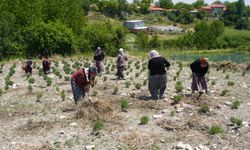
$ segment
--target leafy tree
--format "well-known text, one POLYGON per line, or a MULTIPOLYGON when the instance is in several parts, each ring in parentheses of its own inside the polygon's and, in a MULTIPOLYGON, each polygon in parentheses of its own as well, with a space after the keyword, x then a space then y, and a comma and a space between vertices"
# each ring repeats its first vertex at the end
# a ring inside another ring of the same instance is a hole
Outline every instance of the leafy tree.
POLYGON ((140 11, 140 13, 145 14, 149 13, 148 12, 148 9, 150 5, 151 1, 149 0, 142 0, 140 3, 140 8, 141 6, 140 11))
POLYGON ((144 49, 148 48, 148 38, 147 34, 143 31, 140 31, 137 35, 137 36, 135 40, 135 44, 137 48, 140 48, 144 49))
POLYGON ((246 13, 246 17, 250 17, 250 6, 246 6, 245 9, 246 13))
POLYGON ((191 4, 195 7, 193 8, 199 8, 205 5, 204 0, 198 0, 195 2, 191 4))
POLYGON ((159 4, 161 8, 170 9, 174 7, 174 5, 172 1, 173 0, 159 0, 159 4))
POLYGON ((212 3, 214 4, 221 4, 223 3, 219 0, 218 0, 214 2, 212 3))
POLYGON ((85 20, 83 15, 82 12, 82 5, 81 0, 46 0, 46 5, 44 9, 45 18, 44 20, 45 22, 61 20, 61 21, 72 29, 78 35, 80 35, 82 32, 82 28, 85 24, 85 20))
POLYGON ((106 54, 115 55, 118 48, 120 47, 124 47, 124 43, 127 32, 127 30, 122 26, 115 26, 110 24, 112 23, 108 22, 104 22, 106 23, 99 23, 89 24, 85 27, 84 32, 84 33, 79 39, 79 48, 83 51, 87 51, 92 50, 99 46, 103 48, 106 52, 106 54))
POLYGON ((127 0, 117 0, 118 6, 117 5, 118 9, 118 13, 117 11, 118 14, 117 14, 119 18, 124 19, 125 19, 125 14, 127 13, 128 9, 128 5, 127 0))
POLYGON ((202 20, 207 17, 207 12, 201 10, 202 11, 198 11, 196 14, 196 18, 197 18, 201 20, 202 20))
POLYGON ((88 14, 88 13, 90 9, 90 4, 91 4, 90 0, 82 0, 82 5, 85 15, 88 14))
POLYGON ((238 0, 237 7, 237 11, 239 16, 242 17, 243 17, 245 9, 245 5, 244 0, 238 0))
POLYGON ((46 47, 52 50, 52 53, 57 54, 63 54, 63 55, 67 54, 71 54, 74 52, 75 46, 75 35, 73 31, 64 24, 59 21, 57 22, 41 23, 34 25, 28 27, 24 32, 24 40, 27 46, 26 53, 27 54, 29 54, 33 56, 40 54, 44 49, 46 47))
POLYGON ((224 32, 224 24, 220 21, 216 20, 212 22, 210 26, 210 34, 215 36, 213 37, 215 38, 223 34, 224 32))
POLYGON ((236 24, 235 29, 240 29, 238 30, 246 29, 246 30, 250 29, 250 23, 248 18, 247 17, 239 19, 237 23, 236 24))
POLYGON ((160 42, 158 38, 157 34, 154 34, 152 38, 149 42, 150 49, 151 48, 159 48, 160 46, 160 42))
POLYGON ((176 21, 182 24, 189 24, 193 22, 193 16, 188 12, 185 11, 181 13, 180 14, 177 18, 176 21))
POLYGON ((179 2, 175 4, 174 8, 180 10, 192 10, 193 8, 193 6, 182 2, 179 2))

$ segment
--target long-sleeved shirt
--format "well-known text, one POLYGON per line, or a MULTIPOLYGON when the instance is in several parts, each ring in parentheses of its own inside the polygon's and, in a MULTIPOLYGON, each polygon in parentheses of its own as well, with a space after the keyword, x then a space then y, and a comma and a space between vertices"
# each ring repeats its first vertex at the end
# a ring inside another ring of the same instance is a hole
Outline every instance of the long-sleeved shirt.
POLYGON ((86 85, 90 84, 91 83, 87 81, 85 72, 83 68, 80 69, 76 71, 72 74, 72 77, 75 81, 78 86, 83 90, 84 90, 86 85))
POLYGON ((148 68, 150 71, 150 75, 162 75, 166 74, 166 67, 169 67, 170 65, 170 64, 165 58, 160 56, 160 57, 151 58, 148 63, 148 68))
POLYGON ((193 73, 196 73, 196 75, 201 76, 205 75, 207 73, 209 66, 208 62, 205 63, 207 64, 206 67, 203 68, 201 67, 201 63, 200 59, 198 59, 195 61, 191 64, 190 63, 190 67, 193 73))
POLYGON ((125 66, 125 64, 128 58, 127 58, 126 54, 119 54, 117 57, 117 65, 118 67, 125 66))
POLYGON ((104 56, 105 57, 103 52, 99 53, 101 54, 97 54, 94 56, 94 60, 99 61, 100 61, 104 60, 104 56))

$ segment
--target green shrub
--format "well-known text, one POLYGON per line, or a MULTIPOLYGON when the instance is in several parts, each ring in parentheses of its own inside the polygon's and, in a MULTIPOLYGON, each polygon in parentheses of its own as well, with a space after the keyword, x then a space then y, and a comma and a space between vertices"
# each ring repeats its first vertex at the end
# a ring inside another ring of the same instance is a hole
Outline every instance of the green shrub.
POLYGON ((28 87, 28 91, 31 92, 32 92, 33 88, 31 84, 29 84, 28 87))
POLYGON ((0 88, 0 98, 2 96, 3 92, 2 88, 1 90, 0 88))
POLYGON ((124 99, 122 99, 121 102, 121 109, 124 111, 126 111, 128 107, 128 101, 124 99))
POLYGON ((147 124, 149 120, 149 117, 147 116, 142 116, 140 119, 140 124, 143 125, 147 124))
POLYGON ((199 110, 200 113, 205 113, 209 112, 209 108, 207 104, 203 104, 202 106, 201 104, 201 108, 199 110))
POLYGON ((176 104, 180 102, 182 98, 182 96, 180 95, 176 95, 173 97, 173 101, 175 105, 176 104))
POLYGON ((52 82, 52 80, 48 77, 46 77, 46 80, 47 86, 51 86, 52 82))
POLYGON ((135 98, 135 93, 130 93, 130 97, 133 98, 135 98))
POLYGON ((228 81, 227 85, 230 86, 234 86, 236 84, 232 81, 228 81))
POLYGON ((128 81, 125 82, 125 87, 128 88, 130 87, 131 83, 128 81))
POLYGON ((231 106, 231 109, 238 109, 240 105, 240 101, 237 100, 233 102, 231 106))
POLYGON ((142 87, 141 83, 136 83, 135 86, 136 89, 141 89, 141 85, 142 87))
POLYGON ((5 85, 10 86, 8 85, 12 86, 13 84, 13 80, 12 82, 9 78, 8 80, 5 80, 5 85))
POLYGON ((103 81, 106 81, 107 80, 107 76, 104 76, 103 79, 103 81))
POLYGON ((223 133, 224 131, 221 126, 217 125, 213 125, 213 126, 209 128, 208 133, 210 134, 214 134, 223 133))
POLYGON ((240 127, 241 125, 242 127, 242 121, 243 123, 242 119, 232 116, 230 119, 230 121, 234 124, 235 124, 240 127))
POLYGON ((28 81, 29 84, 33 84, 35 81, 35 79, 33 78, 29 78, 28 81))
POLYGON ((105 125, 101 122, 103 121, 97 120, 99 121, 95 121, 92 126, 92 130, 95 134, 95 132, 99 132, 104 126, 105 125))
POLYGON ((65 81, 69 81, 70 79, 70 77, 68 76, 64 76, 65 81))
POLYGON ((213 85, 217 84, 216 83, 216 81, 214 80, 210 83, 213 85))
POLYGON ((42 68, 39 68, 38 72, 39 70, 38 74, 39 72, 39 76, 42 76, 44 73, 42 68))
POLYGON ((148 81, 146 78, 143 82, 143 86, 146 86, 148 81))
POLYGON ((141 74, 137 72, 135 75, 135 77, 137 77, 141 74))
POLYGON ((179 81, 177 81, 175 87, 177 93, 180 93, 183 89, 182 83, 179 81))
POLYGON ((225 79, 229 79, 229 75, 227 75, 226 74, 225 79))
POLYGON ((64 64, 63 69, 65 73, 66 74, 70 74, 71 72, 70 66, 69 65, 65 65, 64 64))
POLYGON ((66 97, 66 95, 65 90, 62 90, 60 94, 62 99, 62 101, 64 101, 66 97))
POLYGON ((224 96, 230 91, 226 89, 222 91, 220 95, 220 96, 224 96))
POLYGON ((8 90, 9 89, 9 85, 5 85, 5 90, 8 90))
POLYGON ((24 40, 27 45, 27 49, 26 53, 33 54, 38 54, 42 51, 44 50, 45 46, 49 47, 52 51, 53 49, 53 54, 60 54, 64 55, 73 53, 75 48, 75 35, 72 30, 67 25, 62 22, 58 21, 53 21, 47 23, 43 22, 39 22, 33 25, 29 26, 25 32, 25 38, 24 40), (41 46, 36 46, 39 45, 41 46))

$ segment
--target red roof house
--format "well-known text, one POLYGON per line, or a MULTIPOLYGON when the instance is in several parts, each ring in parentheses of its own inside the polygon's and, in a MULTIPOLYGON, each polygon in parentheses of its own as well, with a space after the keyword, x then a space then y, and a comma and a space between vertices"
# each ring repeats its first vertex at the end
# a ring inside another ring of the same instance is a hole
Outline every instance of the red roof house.
POLYGON ((201 8, 203 10, 210 14, 218 14, 222 13, 226 10, 226 6, 219 4, 213 4, 211 5, 205 6, 201 8))
POLYGON ((151 6, 147 9, 152 13, 157 14, 161 14, 166 10, 158 6, 151 6))

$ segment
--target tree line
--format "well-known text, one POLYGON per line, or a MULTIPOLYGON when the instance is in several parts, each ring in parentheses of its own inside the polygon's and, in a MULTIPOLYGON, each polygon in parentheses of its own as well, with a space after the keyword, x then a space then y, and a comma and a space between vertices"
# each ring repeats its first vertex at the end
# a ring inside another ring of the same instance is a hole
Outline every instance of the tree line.
POLYGON ((196 24, 196 25, 193 32, 190 31, 185 35, 176 39, 166 40, 160 40, 156 34, 153 35, 151 39, 150 40, 146 34, 147 33, 141 32, 136 35, 135 46, 138 49, 145 49, 145 50, 154 48, 161 49, 178 49, 182 50, 197 49, 205 49, 209 50, 214 49, 221 49, 234 48, 245 47, 249 49, 250 45, 249 40, 250 42, 250 36, 240 35, 239 34, 235 35, 225 35, 224 32, 225 28, 223 23, 219 20, 216 20, 210 23, 209 23, 205 21, 202 21, 196 24))
POLYGON ((0 60, 10 57, 36 57, 41 54, 44 49, 48 49, 53 54, 60 54, 65 55, 74 53, 78 50, 82 52, 92 50, 99 46, 108 51, 108 54, 114 54, 116 49, 123 46, 125 37, 127 32, 121 25, 113 25, 108 21, 101 23, 89 23, 85 17, 83 11, 84 1, 80 0, 6 0, 2 0, 0 7, 1 14, 0 15, 0 60))

